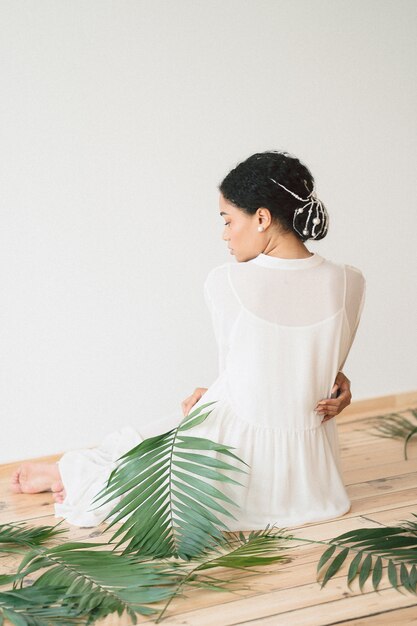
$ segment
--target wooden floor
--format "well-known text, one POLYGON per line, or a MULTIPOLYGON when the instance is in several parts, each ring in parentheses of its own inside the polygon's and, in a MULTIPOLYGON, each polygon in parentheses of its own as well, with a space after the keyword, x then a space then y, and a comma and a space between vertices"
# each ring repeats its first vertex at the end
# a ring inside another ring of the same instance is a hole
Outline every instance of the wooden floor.
MULTIPOLYGON (((233 592, 222 592, 193 590, 172 602, 161 623, 167 626, 229 626, 241 624, 263 626, 321 626, 330 625, 385 626, 417 625, 417 597, 401 588, 403 593, 391 589, 385 571, 378 592, 373 591, 372 584, 368 579, 361 594, 356 581, 351 592, 346 583, 347 561, 336 578, 330 580, 322 590, 316 578, 316 566, 323 547, 291 542, 292 563, 258 568, 258 574, 235 571, 233 575, 246 589, 233 592)), ((332 521, 298 526, 294 535, 314 539, 330 538, 354 528, 393 524, 400 521, 414 519, 411 513, 417 513, 417 439, 410 442, 407 462, 403 458, 403 446, 401 441, 377 438, 370 433, 370 416, 382 413, 369 407, 363 414, 344 413, 337 417, 345 483, 352 503, 351 511, 332 521)), ((58 521, 54 516, 51 494, 19 495, 11 494, 8 487, 9 477, 16 464, 0 466, 0 523, 25 520, 32 524, 53 524, 58 521)), ((104 526, 92 529, 67 526, 69 530, 68 538, 97 541, 97 534, 104 526)), ((110 616, 100 624, 113 625, 130 624, 129 620, 115 616, 110 616)), ((2 559, 2 574, 13 567, 12 562, 2 559)), ((153 623, 151 619, 138 617, 138 623, 153 623)), ((399 411, 397 406, 383 412, 399 411)), ((107 540, 107 535, 102 535, 99 540, 107 540)), ((219 569, 219 575, 226 572, 219 569)))

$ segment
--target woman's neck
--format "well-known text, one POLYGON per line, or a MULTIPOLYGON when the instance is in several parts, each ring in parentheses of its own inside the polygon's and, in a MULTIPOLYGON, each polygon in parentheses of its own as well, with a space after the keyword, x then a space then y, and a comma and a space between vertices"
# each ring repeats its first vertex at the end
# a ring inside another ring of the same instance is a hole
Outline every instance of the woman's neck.
POLYGON ((298 237, 289 234, 288 236, 282 235, 275 239, 271 239, 267 244, 264 250, 262 251, 265 255, 291 259, 302 258, 306 258, 312 256, 312 254, 298 237))

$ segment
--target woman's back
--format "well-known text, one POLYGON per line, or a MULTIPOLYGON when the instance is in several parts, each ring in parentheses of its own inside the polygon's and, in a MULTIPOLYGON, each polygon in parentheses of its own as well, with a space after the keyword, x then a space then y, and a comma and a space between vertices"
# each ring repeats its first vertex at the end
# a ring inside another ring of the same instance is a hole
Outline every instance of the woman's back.
POLYGON ((365 292, 365 278, 357 268, 332 262, 317 254, 301 259, 284 259, 261 254, 250 261, 236 264, 226 263, 212 270, 205 281, 205 295, 213 316, 213 322, 219 346, 220 373, 226 377, 230 401, 237 415, 246 421, 273 428, 294 429, 320 426, 320 417, 313 410, 319 400, 329 396, 336 374, 341 370, 351 347, 364 302, 365 292))
POLYGON ((236 453, 252 467, 245 490, 232 490, 229 494, 241 507, 236 528, 263 528, 269 522, 290 525, 339 516, 351 507, 342 481, 336 422, 335 418, 322 423, 322 417, 314 411, 317 402, 330 394, 337 372, 341 370, 351 348, 364 303, 366 282, 362 272, 353 266, 334 263, 317 254, 305 258, 285 259, 261 254, 247 262, 223 264, 210 271, 204 285, 205 298, 210 309, 219 350, 219 376, 195 406, 219 399, 218 405, 196 434, 203 436, 211 433, 225 443, 236 447, 236 453))

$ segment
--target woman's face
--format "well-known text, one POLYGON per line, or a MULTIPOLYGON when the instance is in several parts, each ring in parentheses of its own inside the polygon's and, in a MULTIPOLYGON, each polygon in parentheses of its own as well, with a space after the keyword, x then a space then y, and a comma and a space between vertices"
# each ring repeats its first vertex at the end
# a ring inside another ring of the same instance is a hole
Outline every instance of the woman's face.
POLYGON ((258 226, 266 223, 262 216, 260 208, 255 215, 249 215, 226 200, 220 192, 219 202, 220 212, 225 224, 222 239, 226 241, 231 253, 235 256, 236 260, 240 262, 247 261, 257 256, 261 253, 265 244, 263 233, 257 230, 258 226))

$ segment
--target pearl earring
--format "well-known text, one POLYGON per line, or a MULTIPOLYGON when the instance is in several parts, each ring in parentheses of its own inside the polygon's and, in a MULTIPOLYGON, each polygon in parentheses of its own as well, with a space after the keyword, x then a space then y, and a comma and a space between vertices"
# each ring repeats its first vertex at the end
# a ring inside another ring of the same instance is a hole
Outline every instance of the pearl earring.
POLYGON ((264 231, 264 227, 263 225, 259 225, 257 230, 260 232, 264 231))

